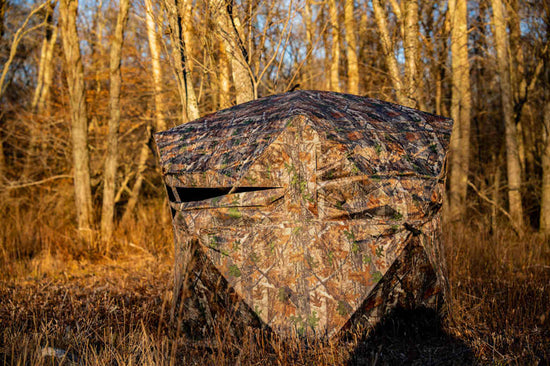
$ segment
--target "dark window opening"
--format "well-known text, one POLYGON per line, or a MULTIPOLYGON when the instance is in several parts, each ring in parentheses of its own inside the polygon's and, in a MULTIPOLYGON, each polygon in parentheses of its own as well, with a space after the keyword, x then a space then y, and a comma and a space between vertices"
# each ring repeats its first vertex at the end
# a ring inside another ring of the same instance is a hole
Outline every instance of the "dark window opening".
POLYGON ((336 220, 347 219, 357 220, 360 219, 368 219, 379 218, 394 220, 396 221, 401 219, 402 215, 397 211, 387 205, 383 205, 385 206, 376 207, 356 212, 352 212, 334 217, 331 219, 338 219, 336 220))
POLYGON ((168 196, 171 202, 190 202, 199 201, 222 196, 232 193, 237 193, 259 191, 280 188, 278 187, 239 187, 230 192, 234 187, 205 188, 194 188, 172 187, 168 187, 168 196))

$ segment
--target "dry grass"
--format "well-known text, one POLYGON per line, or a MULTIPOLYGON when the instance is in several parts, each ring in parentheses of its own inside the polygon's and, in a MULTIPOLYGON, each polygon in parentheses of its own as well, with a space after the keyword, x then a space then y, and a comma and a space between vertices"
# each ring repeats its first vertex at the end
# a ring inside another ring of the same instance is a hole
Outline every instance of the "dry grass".
POLYGON ((79 243, 70 229, 69 198, 53 200, 49 192, 35 210, 29 199, 3 206, 0 252, 0 364, 13 365, 83 364, 110 365, 248 364, 252 365, 417 364, 548 364, 550 355, 550 245, 535 234, 527 234, 521 239, 505 227, 491 234, 481 218, 474 222, 446 227, 447 253, 451 288, 450 309, 443 319, 425 311, 393 313, 369 333, 358 332, 345 340, 310 343, 281 339, 272 334, 251 328, 239 337, 232 335, 230 319, 222 320, 200 340, 193 340, 169 321, 172 283, 172 236, 168 217, 162 214, 162 202, 151 201, 139 210, 135 221, 118 228, 116 238, 109 250, 93 241, 86 244, 79 243), (46 356, 57 351, 59 356, 46 356))

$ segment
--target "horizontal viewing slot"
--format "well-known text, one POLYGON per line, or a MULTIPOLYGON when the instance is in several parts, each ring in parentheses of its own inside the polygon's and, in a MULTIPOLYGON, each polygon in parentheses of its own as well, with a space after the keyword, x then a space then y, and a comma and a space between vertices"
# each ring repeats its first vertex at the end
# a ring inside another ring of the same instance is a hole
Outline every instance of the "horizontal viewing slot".
POLYGON ((336 220, 349 219, 353 220, 366 219, 372 219, 399 220, 402 216, 401 214, 389 206, 385 205, 383 206, 366 209, 361 211, 351 212, 333 217, 330 219, 336 220))
POLYGON ((233 194, 247 192, 260 191, 279 188, 280 187, 240 187, 236 188, 232 191, 233 187, 202 188, 194 188, 172 187, 168 186, 167 190, 170 201, 175 202, 189 202, 200 201, 226 195, 231 192, 233 194))

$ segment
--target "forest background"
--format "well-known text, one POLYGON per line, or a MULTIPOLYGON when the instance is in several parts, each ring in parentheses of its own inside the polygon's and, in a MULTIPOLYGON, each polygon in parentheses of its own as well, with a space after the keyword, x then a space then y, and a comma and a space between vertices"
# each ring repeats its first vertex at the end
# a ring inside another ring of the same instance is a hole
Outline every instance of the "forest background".
MULTIPOLYGON (((129 294, 143 281, 162 281, 147 299, 167 303, 173 248, 169 216, 152 137, 153 133, 255 98, 297 89, 317 89, 351 93, 391 101, 455 119, 448 162, 447 193, 445 208, 447 258, 452 291, 445 332, 464 341, 477 358, 509 362, 549 360, 550 338, 550 288, 550 55, 549 51, 550 3, 545 0, 327 0, 241 1, 145 0, 54 0, 40 1, 0 0, 0 241, 1 295, 12 302, 0 305, 0 318, 7 322, 0 339, 0 358, 39 357, 45 342, 65 344, 65 348, 104 350, 117 341, 67 340, 61 325, 46 324, 61 302, 58 292, 42 290, 39 296, 52 296, 51 308, 40 309, 22 289, 34 289, 55 280, 59 288, 74 289, 69 276, 81 281, 92 272, 102 284, 114 275, 104 267, 124 268, 142 279, 128 282, 129 294), (37 313, 44 316, 41 322, 28 320, 37 313), (34 328, 35 336, 25 335, 34 328)), ((148 326, 161 330, 163 317, 153 305, 140 314, 143 327, 124 324, 119 333, 138 332, 147 357, 159 357, 165 342, 175 348, 173 337, 151 336, 148 326)), ((268 355, 310 360, 317 355, 313 350, 267 351, 268 355)), ((100 330, 113 320, 107 315, 89 321, 100 330)), ((349 349, 335 355, 337 361, 352 359, 349 349)), ((211 357, 228 357, 224 344, 211 357)), ((256 342, 245 346, 236 342, 235 347, 255 349, 256 342)), ((119 351, 123 361, 135 356, 119 351)), ((98 298, 97 307, 108 306, 98 298)))

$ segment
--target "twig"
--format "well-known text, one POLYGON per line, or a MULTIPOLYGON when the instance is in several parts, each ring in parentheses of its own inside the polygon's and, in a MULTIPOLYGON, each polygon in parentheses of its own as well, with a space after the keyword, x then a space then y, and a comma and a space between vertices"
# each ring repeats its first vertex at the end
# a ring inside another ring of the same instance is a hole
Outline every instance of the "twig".
POLYGON ((73 176, 71 175, 59 175, 50 177, 37 181, 29 182, 18 184, 14 184, 10 183, 5 186, 6 190, 17 189, 31 186, 38 185, 54 180, 68 178, 73 178, 73 176))

